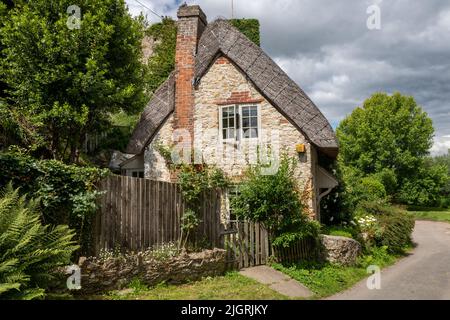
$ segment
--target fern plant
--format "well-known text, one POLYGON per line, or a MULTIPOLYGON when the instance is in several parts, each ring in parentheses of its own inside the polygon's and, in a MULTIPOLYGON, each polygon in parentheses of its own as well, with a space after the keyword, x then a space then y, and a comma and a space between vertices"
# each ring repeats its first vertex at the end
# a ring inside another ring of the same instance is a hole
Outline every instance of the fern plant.
POLYGON ((75 233, 68 226, 60 225, 53 227, 42 225, 37 205, 38 200, 27 200, 25 196, 19 196, 18 190, 13 190, 10 183, 0 195, 0 299, 33 299, 43 297, 45 293, 45 287, 52 278, 51 274, 56 267, 66 265, 70 262, 71 255, 78 247, 73 240, 75 233))

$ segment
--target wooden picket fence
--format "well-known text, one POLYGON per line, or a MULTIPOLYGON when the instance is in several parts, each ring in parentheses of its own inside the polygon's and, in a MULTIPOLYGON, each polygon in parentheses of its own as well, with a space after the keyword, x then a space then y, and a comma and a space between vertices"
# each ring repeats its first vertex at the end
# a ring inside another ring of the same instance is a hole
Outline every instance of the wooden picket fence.
MULTIPOLYGON (((177 184, 125 176, 112 175, 102 180, 98 189, 105 191, 100 200, 100 210, 94 228, 94 254, 98 254, 101 249, 114 249, 118 248, 137 251, 179 240, 181 235, 181 218, 185 205, 180 188, 177 184)), ((221 247, 221 236, 220 211, 221 197, 220 192, 212 191, 202 195, 201 222, 194 237, 198 241, 208 242, 214 247, 221 247)))
POLYGON ((298 241, 288 247, 272 246, 272 253, 276 260, 285 263, 296 263, 303 260, 309 260, 313 259, 317 257, 317 252, 318 248, 315 239, 311 238, 305 238, 298 241))
POLYGON ((303 239, 286 248, 274 246, 271 244, 267 230, 261 224, 254 222, 242 221, 244 222, 237 222, 235 230, 223 232, 224 244, 224 248, 227 249, 227 260, 229 269, 238 269, 267 264, 271 256, 277 261, 285 263, 295 263, 303 260, 314 259, 316 251, 316 242, 312 239, 303 239))

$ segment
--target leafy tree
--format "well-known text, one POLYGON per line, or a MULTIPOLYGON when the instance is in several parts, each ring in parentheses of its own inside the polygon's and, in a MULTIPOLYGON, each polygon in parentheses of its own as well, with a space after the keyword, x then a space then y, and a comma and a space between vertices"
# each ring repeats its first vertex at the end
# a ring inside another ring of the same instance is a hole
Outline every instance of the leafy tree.
POLYGON ((424 203, 425 199, 431 200, 435 197, 435 193, 445 180, 440 169, 427 167, 425 161, 432 143, 434 129, 431 120, 421 107, 417 105, 413 97, 403 95, 396 93, 391 96, 384 93, 377 93, 365 101, 362 107, 355 109, 352 114, 342 121, 337 130, 337 134, 340 144, 340 154, 337 162, 344 172, 351 168, 356 171, 356 175, 361 177, 372 176, 380 180, 392 196, 397 200, 406 201, 405 194, 414 186, 414 192, 408 196, 407 203, 424 203), (428 182, 418 184, 419 180, 428 182), (434 186, 432 188, 430 182, 433 181, 434 186))
POLYGON ((239 30, 245 35, 253 42, 257 45, 260 46, 260 27, 259 20, 255 19, 232 19, 231 18, 230 23, 239 30))
POLYGON ((167 78, 171 72, 175 69, 175 58, 176 36, 177 33, 176 22, 170 18, 164 18, 162 22, 153 24, 145 31, 146 35, 152 38, 155 43, 152 56, 149 58, 148 65, 148 75, 147 84, 149 92, 154 92, 167 78))
MULTIPOLYGON (((438 156, 431 159, 430 160, 432 164, 437 165, 444 166, 447 170, 447 176, 450 178, 450 148, 448 152, 446 155, 444 155, 438 156)), ((449 179, 444 189, 444 194, 448 197, 450 197, 450 180, 449 179)))
POLYGON ((51 274, 55 267, 69 265, 71 255, 77 248, 73 239, 75 233, 63 224, 52 228, 41 224, 39 212, 37 208, 37 200, 27 200, 24 196, 20 197, 17 190, 13 190, 9 184, 0 198, 0 299, 32 299, 44 296, 46 287, 52 278, 51 274))
POLYGON ((72 162, 77 161, 80 147, 84 141, 85 134, 102 130, 102 126, 108 126, 108 114, 122 109, 129 112, 134 112, 141 109, 146 100, 143 88, 144 67, 141 62, 142 21, 132 18, 127 11, 124 0, 81 0, 76 3, 81 10, 81 21, 79 30, 69 23, 74 18, 66 12, 73 2, 66 0, 45 1, 41 0, 27 2, 17 5, 8 12, 8 17, 1 26, 0 35, 3 47, 0 68, 1 75, 8 87, 6 91, 6 100, 9 108, 26 119, 32 129, 42 136, 43 147, 49 151, 51 157, 72 162))

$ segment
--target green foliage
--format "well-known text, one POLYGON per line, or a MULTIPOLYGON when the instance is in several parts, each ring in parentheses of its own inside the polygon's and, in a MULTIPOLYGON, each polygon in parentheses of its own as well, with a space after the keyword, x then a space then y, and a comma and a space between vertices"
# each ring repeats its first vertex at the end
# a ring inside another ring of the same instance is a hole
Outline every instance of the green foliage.
MULTIPOLYGON (((189 237, 197 227, 201 221, 198 217, 202 205, 201 196, 205 193, 212 190, 223 189, 227 187, 229 183, 222 170, 213 166, 204 165, 196 165, 183 164, 171 166, 173 167, 171 168, 177 170, 178 176, 178 181, 182 192, 183 198, 186 202, 187 208, 182 217, 182 223, 181 227, 182 231, 182 236, 180 240, 180 246, 186 248, 189 237)), ((163 146, 159 146, 159 150, 170 150, 163 146)))
POLYGON ((373 176, 369 176, 361 179, 359 184, 355 185, 355 193, 359 201, 368 201, 386 198, 386 191, 384 186, 382 182, 373 176))
POLYGON ((38 208, 38 201, 28 200, 24 196, 20 197, 18 190, 13 190, 10 183, 2 194, 0 200, 0 299, 32 299, 44 297, 46 286, 52 278, 51 273, 57 267, 69 264, 71 255, 78 247, 73 240, 75 233, 63 224, 53 227, 42 225, 38 208))
POLYGON ((321 231, 321 226, 319 222, 315 221, 310 221, 306 219, 302 219, 295 222, 288 228, 287 228, 281 232, 276 236, 272 238, 271 245, 287 248, 300 240, 308 238, 312 238, 317 239, 319 234, 321 231))
POLYGON ((257 45, 260 46, 260 24, 258 20, 256 19, 232 19, 231 18, 230 23, 257 45))
POLYGON ((178 173, 178 182, 180 185, 184 199, 192 208, 198 208, 201 195, 208 190, 221 189, 228 187, 229 182, 223 173, 223 171, 216 167, 205 165, 193 165, 183 164, 178 166, 177 165, 178 173))
POLYGON ((308 236, 316 236, 318 232, 318 225, 310 221, 304 212, 303 204, 301 203, 299 190, 294 175, 294 169, 295 161, 283 155, 278 171, 272 175, 264 175, 262 172, 263 167, 260 165, 250 167, 246 173, 246 178, 239 186, 240 193, 232 199, 231 206, 234 213, 239 217, 253 221, 260 222, 269 232, 274 242, 278 245, 289 246, 289 243, 308 236))
POLYGON ((182 217, 181 218, 181 233, 180 242, 179 246, 185 249, 187 248, 187 241, 189 240, 189 236, 195 231, 201 222, 201 221, 198 216, 198 213, 191 209, 186 209, 183 213, 182 217))
POLYGON ((170 18, 164 18, 162 22, 153 24, 145 31, 146 35, 152 38, 152 40, 156 42, 153 53, 148 62, 148 70, 147 87, 150 92, 155 92, 160 85, 166 80, 169 75, 175 68, 175 58, 176 38, 177 30, 175 21, 170 18))
MULTIPOLYGON (((127 11, 124 0, 81 0, 76 3, 81 9, 81 29, 69 29, 66 24, 68 20, 67 8, 74 3, 67 0, 55 1, 27 1, 11 10, 8 17, 0 28, 1 41, 3 46, 2 54, 4 58, 0 60, 0 71, 3 80, 9 88, 6 90, 9 107, 26 119, 26 123, 31 124, 27 128, 42 137, 32 149, 46 149, 40 155, 72 162, 77 161, 80 147, 84 141, 85 134, 102 131, 109 126, 108 113, 123 110, 130 112, 140 111, 146 102, 144 91, 144 68, 141 59, 142 22, 131 17, 127 11)), ((28 148, 27 144, 22 142, 23 146, 28 148)))
MULTIPOLYGON (((399 191, 398 198, 401 202, 409 205, 430 206, 437 206, 441 205, 441 199, 445 196, 445 189, 450 179, 450 177, 447 172, 448 169, 444 166, 431 164, 427 164, 421 168, 417 168, 417 175, 404 182, 399 191)), ((445 205, 445 201, 442 205, 445 205)))
MULTIPOLYGON (((399 93, 389 96, 383 93, 377 93, 365 101, 363 107, 355 109, 352 114, 342 121, 337 130, 337 134, 340 144, 340 153, 338 161, 340 171, 345 172, 353 171, 353 173, 344 178, 345 184, 352 184, 348 177, 357 176, 363 178, 369 176, 376 177, 384 186, 388 196, 393 196, 394 200, 406 201, 410 203, 421 203, 433 199, 437 190, 442 187, 444 179, 425 165, 425 159, 431 146, 434 131, 431 120, 421 107, 417 105, 413 97, 403 96, 399 93), (417 184, 421 180, 426 180, 427 184, 417 184), (434 188, 428 188, 429 183, 435 184, 434 188), (409 198, 405 199, 405 193, 409 193, 409 198), (411 190, 414 185, 415 190, 411 190)), ((371 183, 372 188, 376 186, 371 183)))
POLYGON ((385 246, 390 253, 401 253, 405 248, 411 244, 411 235, 415 225, 414 216, 406 211, 392 206, 383 202, 377 201, 365 202, 360 203, 355 215, 362 232, 366 233, 366 243, 368 246, 375 245, 380 247, 385 246))
POLYGON ((86 253, 90 250, 91 236, 90 227, 97 208, 96 200, 101 192, 96 189, 96 183, 107 174, 108 170, 103 170, 95 168, 67 165, 55 160, 37 160, 25 154, 17 152, 0 153, 0 188, 11 182, 14 187, 20 187, 20 192, 28 194, 32 197, 38 198, 41 206, 43 221, 52 225, 67 224, 77 231, 79 243, 83 245, 82 252, 86 253))
POLYGON ((322 263, 313 261, 306 261, 298 264, 288 265, 284 265, 277 263, 272 265, 275 269, 279 270, 305 285, 316 294, 316 298, 325 297, 342 291, 352 286, 367 276, 366 268, 370 265, 376 265, 380 267, 384 267, 392 264, 397 260, 397 256, 391 254, 387 252, 386 247, 382 248, 373 248, 365 255, 360 258, 355 266, 344 266, 326 263, 322 263))

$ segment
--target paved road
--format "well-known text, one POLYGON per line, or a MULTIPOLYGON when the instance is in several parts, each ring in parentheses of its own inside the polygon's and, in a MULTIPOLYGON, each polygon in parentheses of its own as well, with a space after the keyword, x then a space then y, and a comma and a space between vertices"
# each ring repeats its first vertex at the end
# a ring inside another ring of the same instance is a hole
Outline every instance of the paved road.
POLYGON ((329 299, 355 300, 356 299, 384 300, 401 299, 405 300, 426 299, 450 299, 450 224, 446 223, 425 221, 417 221, 413 235, 413 239, 417 246, 410 256, 404 258, 396 264, 381 271, 381 289, 377 290, 368 290, 365 279, 350 289, 328 298, 329 299))

